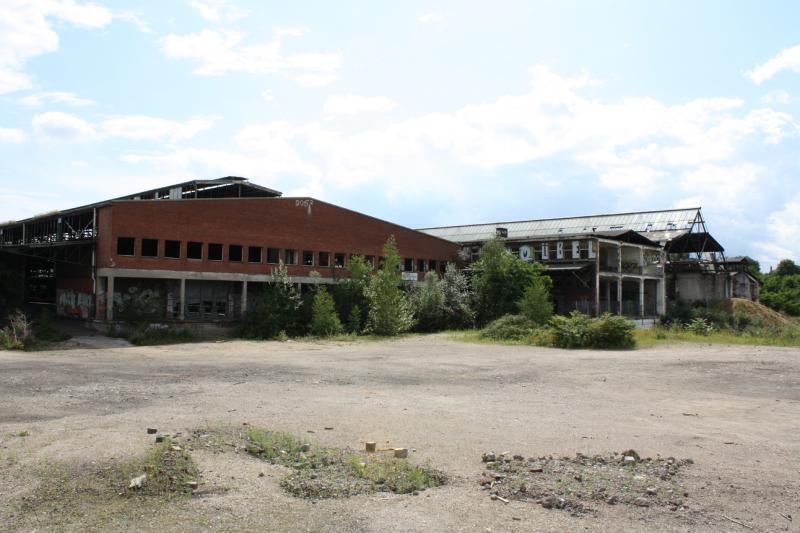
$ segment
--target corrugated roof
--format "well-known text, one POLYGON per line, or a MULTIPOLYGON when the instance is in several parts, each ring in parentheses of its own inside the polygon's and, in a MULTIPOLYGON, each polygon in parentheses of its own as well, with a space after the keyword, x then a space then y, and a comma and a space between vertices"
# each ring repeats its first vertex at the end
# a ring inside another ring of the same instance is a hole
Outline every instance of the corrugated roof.
POLYGON ((700 220, 700 207, 696 208, 612 214, 519 221, 501 222, 456 226, 424 228, 418 231, 460 243, 482 242, 494 238, 498 227, 508 229, 508 239, 521 239, 555 235, 559 234, 576 235, 632 230, 644 234, 652 241, 667 241, 691 231, 696 221, 700 220))

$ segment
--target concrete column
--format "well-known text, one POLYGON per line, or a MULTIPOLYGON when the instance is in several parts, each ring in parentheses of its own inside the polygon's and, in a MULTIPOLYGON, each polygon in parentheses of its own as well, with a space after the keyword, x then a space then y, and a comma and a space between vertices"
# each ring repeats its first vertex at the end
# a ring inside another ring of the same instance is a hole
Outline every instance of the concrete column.
POLYGON ((606 280, 605 296, 606 296, 605 300, 606 300, 608 307, 608 312, 610 312, 611 293, 610 282, 609 280, 606 280))
POLYGON ((618 314, 621 315, 623 314, 622 303, 623 294, 622 287, 622 277, 618 275, 617 280, 617 294, 618 310, 618 314))
POLYGON ((658 290, 660 298, 659 307, 658 311, 660 315, 666 314, 666 277, 662 277, 662 279, 658 281, 658 290))
POLYGON ((639 279, 639 306, 640 304, 639 315, 644 317, 645 288, 645 283, 644 279, 639 279))
POLYGON ((108 276, 106 286, 106 321, 114 321, 113 303, 114 305, 114 282, 115 278, 112 276, 108 276))
POLYGON ((180 307, 179 308, 179 320, 185 320, 186 298, 186 279, 181 277, 180 281, 179 302, 180 307))
POLYGON ((242 281, 241 300, 240 311, 243 317, 247 310, 248 285, 248 281, 242 281))

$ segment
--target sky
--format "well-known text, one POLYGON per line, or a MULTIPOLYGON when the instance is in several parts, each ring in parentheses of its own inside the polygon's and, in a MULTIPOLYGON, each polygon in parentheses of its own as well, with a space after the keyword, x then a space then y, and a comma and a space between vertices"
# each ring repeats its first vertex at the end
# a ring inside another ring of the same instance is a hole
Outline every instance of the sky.
POLYGON ((800 259, 800 12, 795 2, 695 1, 441 1, 437 2, 166 0, 158 1, 0 0, 0 220, 15 220, 187 180, 237 175, 292 196, 310 196, 410 227, 421 227, 701 206, 710 231, 731 255, 751 255, 766 269, 783 258, 800 259))

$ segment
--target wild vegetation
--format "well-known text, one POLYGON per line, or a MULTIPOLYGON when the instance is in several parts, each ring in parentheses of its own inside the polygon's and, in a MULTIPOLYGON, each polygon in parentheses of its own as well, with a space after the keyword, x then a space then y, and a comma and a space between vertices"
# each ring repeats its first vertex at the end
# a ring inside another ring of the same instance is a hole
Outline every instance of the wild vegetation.
POLYGON ((772 272, 761 277, 763 284, 760 295, 761 302, 775 310, 783 312, 793 316, 800 316, 800 266, 787 259, 780 262, 772 272))

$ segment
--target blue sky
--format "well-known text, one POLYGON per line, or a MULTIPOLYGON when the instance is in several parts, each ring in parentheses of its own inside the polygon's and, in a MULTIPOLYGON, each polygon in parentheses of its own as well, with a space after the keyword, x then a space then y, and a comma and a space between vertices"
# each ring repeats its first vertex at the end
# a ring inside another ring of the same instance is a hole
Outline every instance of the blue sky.
POLYGON ((0 220, 17 219, 189 179, 239 175, 291 195, 308 195, 413 227, 693 206, 702 206, 711 231, 732 255, 749 254, 769 266, 786 257, 800 260, 800 11, 793 2, 570 2, 566 1, 422 2, 241 2, 213 0, 82 2, 78 0, 0 0, 0 220))

